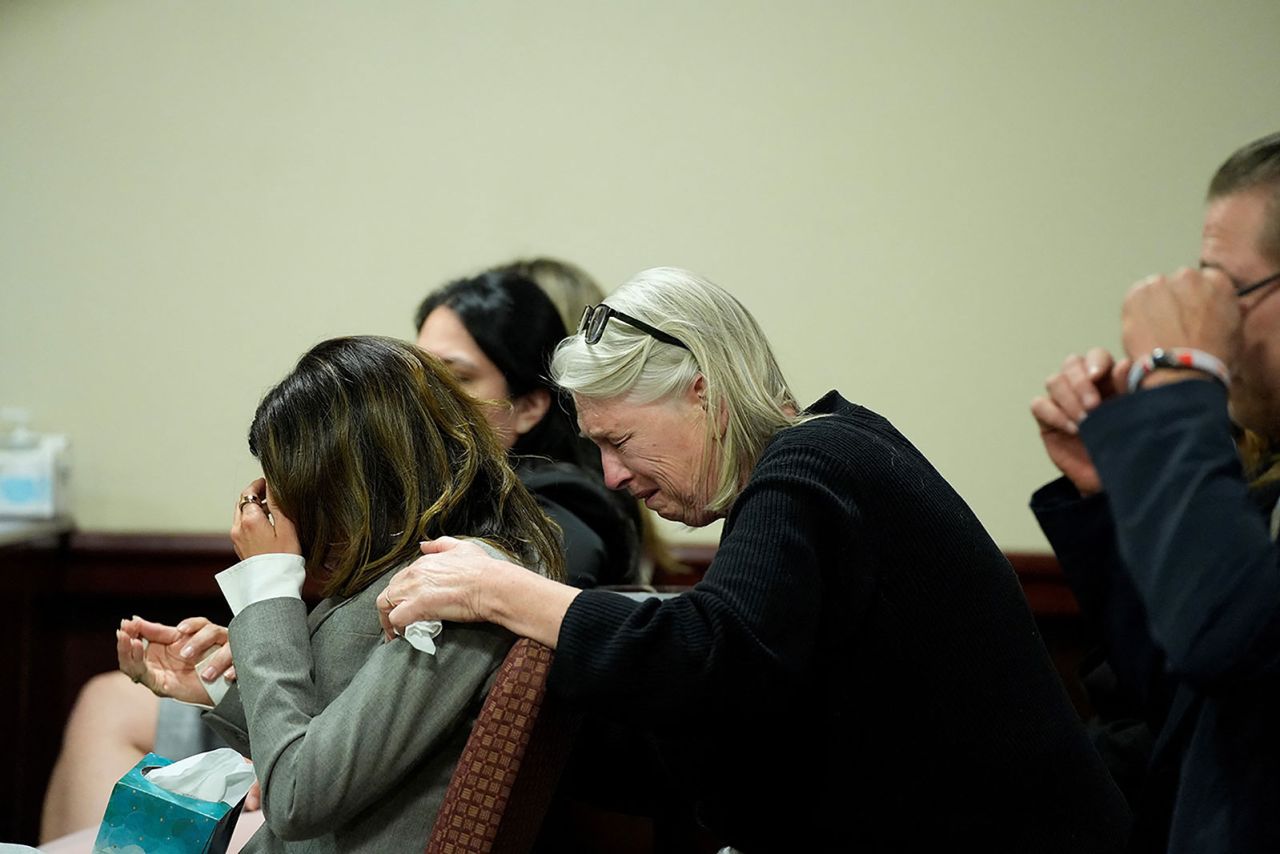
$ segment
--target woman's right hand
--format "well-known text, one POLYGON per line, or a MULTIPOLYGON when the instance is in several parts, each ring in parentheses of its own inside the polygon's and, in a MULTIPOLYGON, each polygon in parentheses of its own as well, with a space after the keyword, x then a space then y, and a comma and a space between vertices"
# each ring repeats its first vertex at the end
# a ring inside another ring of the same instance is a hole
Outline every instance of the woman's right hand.
POLYGON ((415 621, 433 619, 462 622, 494 622, 521 636, 530 638, 552 648, 556 646, 562 622, 571 603, 583 591, 549 579, 508 561, 492 557, 476 544, 446 536, 421 544, 424 556, 393 576, 387 588, 376 598, 379 617, 388 640, 415 621))
POLYGON ((1108 351, 1102 348, 1093 348, 1082 357, 1074 354, 1064 360, 1061 370, 1047 378, 1045 385, 1047 394, 1033 399, 1030 410, 1039 427, 1040 435, 1050 460, 1075 486, 1082 496, 1092 495, 1103 489, 1096 469, 1079 435, 1078 424, 1105 400, 1125 392, 1127 375, 1132 362, 1127 358, 1117 362, 1108 351))
POLYGON ((236 554, 242 560, 262 554, 275 553, 302 554, 302 550, 295 527, 276 503, 266 480, 260 476, 242 490, 236 505, 230 534, 236 554))
POLYGON ((210 704, 210 697, 204 685, 220 676, 231 682, 235 678, 227 629, 202 617, 187 618, 176 626, 169 626, 135 617, 121 622, 117 635, 117 655, 120 669, 136 682, 143 684, 158 695, 198 704, 210 704), (196 673, 197 665, 202 665, 202 672, 196 673))
POLYGON ((422 544, 423 556, 393 576, 388 586, 376 600, 381 624, 388 639, 392 638, 408 625, 419 620, 447 620, 461 622, 485 621, 479 605, 482 574, 486 565, 496 563, 484 550, 474 543, 447 537, 441 537, 422 544))

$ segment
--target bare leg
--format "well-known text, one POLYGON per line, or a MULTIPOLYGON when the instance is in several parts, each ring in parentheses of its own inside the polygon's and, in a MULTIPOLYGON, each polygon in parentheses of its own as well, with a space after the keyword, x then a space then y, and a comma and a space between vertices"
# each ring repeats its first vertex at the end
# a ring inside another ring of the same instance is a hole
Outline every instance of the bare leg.
POLYGON ((66 726, 61 752, 53 770, 43 807, 40 838, 44 843, 101 822, 114 783, 154 746, 159 700, 144 686, 135 684, 123 673, 115 671, 98 675, 89 680, 81 690, 66 726))

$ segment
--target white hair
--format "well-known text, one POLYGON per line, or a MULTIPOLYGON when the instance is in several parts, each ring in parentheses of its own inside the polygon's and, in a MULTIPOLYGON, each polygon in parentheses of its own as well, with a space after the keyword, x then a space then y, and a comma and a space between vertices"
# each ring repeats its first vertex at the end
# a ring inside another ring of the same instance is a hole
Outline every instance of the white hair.
POLYGON ((561 341, 551 361, 551 376, 558 385, 576 395, 592 399, 625 398, 642 404, 681 395, 701 376, 705 378, 708 448, 719 447, 714 470, 702 461, 702 472, 718 471, 707 509, 717 514, 725 513, 745 484, 765 445, 779 430, 804 420, 758 323, 734 297, 705 278, 678 268, 651 268, 638 274, 607 297, 608 305, 681 340, 689 349, 665 343, 615 317, 609 321, 600 342, 588 346, 580 333, 561 341), (719 436, 717 412, 728 416, 723 439, 719 436))

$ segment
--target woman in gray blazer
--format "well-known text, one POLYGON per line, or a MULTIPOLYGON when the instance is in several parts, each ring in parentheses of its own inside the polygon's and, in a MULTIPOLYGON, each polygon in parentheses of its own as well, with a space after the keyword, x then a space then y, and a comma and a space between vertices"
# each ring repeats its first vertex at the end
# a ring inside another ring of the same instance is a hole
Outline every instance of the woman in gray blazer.
POLYGON ((436 360, 406 343, 381 337, 338 338, 315 346, 261 402, 250 429, 249 445, 266 475, 241 493, 231 534, 242 562, 216 576, 234 614, 229 639, 235 651, 237 682, 203 683, 177 645, 142 644, 143 626, 126 620, 117 636, 121 668, 159 694, 212 706, 205 721, 254 761, 261 785, 265 824, 245 850, 274 852, 419 851, 425 845, 448 782, 491 681, 514 636, 494 625, 451 625, 435 639, 383 641, 375 604, 394 572, 418 555, 418 542, 457 530, 466 531, 494 555, 508 555, 555 577, 563 577, 563 560, 551 524, 506 464, 504 452, 479 409, 436 360), (309 615, 299 593, 307 571, 322 575, 325 598, 309 615))

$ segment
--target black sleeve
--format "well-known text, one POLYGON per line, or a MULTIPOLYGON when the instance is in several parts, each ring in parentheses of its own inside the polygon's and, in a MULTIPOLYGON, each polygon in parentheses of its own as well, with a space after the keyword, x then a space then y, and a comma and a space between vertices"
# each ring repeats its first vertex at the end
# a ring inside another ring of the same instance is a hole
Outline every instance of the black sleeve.
POLYGON ((1277 555, 1265 522, 1250 499, 1228 422, 1225 389, 1215 382, 1186 381, 1109 401, 1082 423, 1081 432, 1107 492, 1120 562, 1146 614, 1150 638, 1163 653, 1169 674, 1205 691, 1226 690, 1232 683, 1280 672, 1280 574, 1277 570, 1277 555))
POLYGON ((1103 638, 1107 659, 1128 702, 1153 727, 1161 726, 1173 688, 1166 677, 1164 655, 1151 638, 1146 610, 1120 559, 1106 495, 1083 498, 1066 478, 1061 478, 1035 492, 1030 506, 1050 543, 1087 620, 1103 638))
POLYGON ((761 692, 787 690, 813 657, 824 590, 823 561, 861 531, 857 509, 847 494, 852 472, 833 451, 779 438, 765 453, 731 512, 717 553, 703 580, 689 592, 670 600, 637 602, 602 591, 587 591, 577 596, 563 620, 551 676, 552 688, 589 708, 628 709, 641 718, 686 711, 704 700, 752 702, 761 692))

